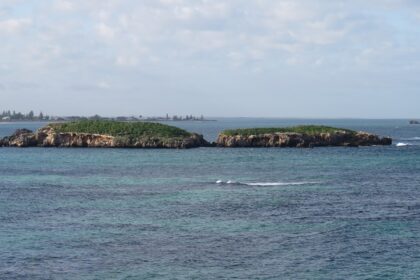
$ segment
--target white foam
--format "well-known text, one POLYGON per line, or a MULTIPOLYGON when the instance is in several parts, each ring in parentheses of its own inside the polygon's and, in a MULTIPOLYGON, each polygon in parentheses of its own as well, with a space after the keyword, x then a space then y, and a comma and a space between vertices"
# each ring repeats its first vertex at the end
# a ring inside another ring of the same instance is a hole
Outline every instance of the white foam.
POLYGON ((399 142, 401 143, 397 143, 396 146, 397 147, 403 147, 408 146, 411 144, 405 143, 399 142))
POLYGON ((245 183, 245 185, 252 186, 287 186, 298 185, 302 185, 313 184, 317 182, 257 182, 255 183, 245 183))
POLYGON ((300 185, 315 184, 320 182, 299 181, 297 182, 259 182, 249 183, 237 182, 230 180, 229 180, 225 182, 221 180, 216 181, 216 184, 221 184, 236 185, 255 186, 287 186, 300 185))

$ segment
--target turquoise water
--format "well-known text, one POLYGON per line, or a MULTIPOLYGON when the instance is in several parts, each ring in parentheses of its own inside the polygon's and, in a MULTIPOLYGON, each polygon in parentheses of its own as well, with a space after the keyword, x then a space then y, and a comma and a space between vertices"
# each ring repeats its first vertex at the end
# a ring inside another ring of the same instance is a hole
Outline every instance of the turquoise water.
MULTIPOLYGON (((221 119, 216 122, 173 123, 184 128, 202 133, 211 141, 222 128, 257 126, 293 125, 303 123, 319 123, 369 131, 394 137, 396 142, 390 147, 291 149, 233 149, 203 148, 188 150, 80 149, 34 148, 0 148, 0 279, 417 279, 420 274, 420 140, 420 126, 408 126, 406 120, 289 120, 264 119, 221 119), (399 141, 412 145, 404 147, 395 147, 399 141)), ((41 123, 0 124, 0 135, 7 135, 19 127, 37 128, 41 123)))

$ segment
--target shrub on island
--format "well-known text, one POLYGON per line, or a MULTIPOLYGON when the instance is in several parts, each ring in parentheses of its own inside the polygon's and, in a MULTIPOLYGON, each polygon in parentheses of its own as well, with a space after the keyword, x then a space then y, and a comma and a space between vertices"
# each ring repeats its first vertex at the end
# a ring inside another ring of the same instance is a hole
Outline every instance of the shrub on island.
POLYGON ((286 133, 294 133, 312 135, 324 133, 334 133, 341 132, 350 134, 354 134, 357 132, 352 130, 327 126, 313 125, 302 125, 300 126, 285 127, 259 128, 248 128, 238 129, 224 130, 221 134, 228 136, 234 136, 238 135, 242 136, 261 135, 265 134, 286 133))
POLYGON ((54 129, 58 133, 77 133, 96 134, 107 135, 117 137, 127 137, 131 138, 146 137, 169 138, 182 138, 191 136, 192 134, 180 128, 159 123, 143 122, 125 122, 101 120, 83 120, 74 122, 49 124, 49 126, 54 129))

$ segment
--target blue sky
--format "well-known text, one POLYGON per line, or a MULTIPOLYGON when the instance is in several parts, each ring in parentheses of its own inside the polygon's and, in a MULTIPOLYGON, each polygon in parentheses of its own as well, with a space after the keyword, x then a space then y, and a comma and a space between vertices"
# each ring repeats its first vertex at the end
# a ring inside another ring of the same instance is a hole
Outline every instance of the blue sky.
POLYGON ((0 109, 33 110, 59 115, 83 114, 126 115, 203 114, 209 116, 299 117, 409 118, 420 116, 420 0, 354 0, 350 1, 310 0, 111 0, 1 0, 0 5, 0 109))

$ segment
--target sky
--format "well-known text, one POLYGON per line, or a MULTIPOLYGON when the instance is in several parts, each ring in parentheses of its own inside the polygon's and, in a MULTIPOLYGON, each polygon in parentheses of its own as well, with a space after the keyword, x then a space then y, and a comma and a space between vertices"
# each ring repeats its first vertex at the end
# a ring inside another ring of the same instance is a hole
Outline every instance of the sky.
POLYGON ((158 0, 0 0, 0 110, 42 111, 52 115, 142 115, 151 116, 185 114, 226 117, 369 118, 405 118, 420 117, 420 0, 158 0))

